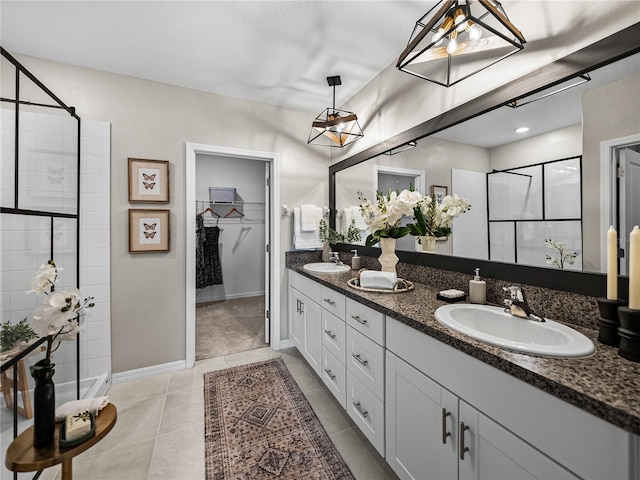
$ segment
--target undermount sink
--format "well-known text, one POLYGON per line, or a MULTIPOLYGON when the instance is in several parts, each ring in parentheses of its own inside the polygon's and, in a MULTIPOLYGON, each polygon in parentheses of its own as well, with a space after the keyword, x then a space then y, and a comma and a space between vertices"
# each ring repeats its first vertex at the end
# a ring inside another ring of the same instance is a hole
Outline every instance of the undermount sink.
POLYGON ((505 312, 502 307, 484 305, 462 304, 451 304, 437 308, 435 312, 436 319, 442 324, 456 331, 481 341, 517 352, 550 357, 581 357, 590 355, 596 350, 593 342, 583 334, 567 326, 548 319, 543 323, 517 317, 505 312))
POLYGON ((303 266, 304 269, 312 272, 321 273, 339 273, 347 271, 351 269, 351 267, 347 265, 337 265, 336 263, 320 262, 315 263, 310 263, 303 266))

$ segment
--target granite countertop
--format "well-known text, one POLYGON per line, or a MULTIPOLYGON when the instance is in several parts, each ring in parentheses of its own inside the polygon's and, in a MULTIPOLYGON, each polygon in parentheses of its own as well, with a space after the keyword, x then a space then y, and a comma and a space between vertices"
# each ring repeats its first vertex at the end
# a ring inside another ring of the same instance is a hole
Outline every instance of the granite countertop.
POLYGON ((597 351, 588 358, 547 358, 513 352, 482 342, 452 330, 441 324, 435 319, 434 310, 447 303, 436 299, 437 289, 413 281, 415 289, 410 292, 391 294, 365 292, 348 287, 347 281, 355 276, 355 272, 350 271, 338 274, 318 274, 303 270, 301 263, 288 263, 287 267, 403 323, 546 392, 570 403, 629 432, 640 435, 640 364, 629 361, 618 356, 616 348, 601 344, 597 340, 598 330, 569 325, 584 334, 594 342, 597 351))

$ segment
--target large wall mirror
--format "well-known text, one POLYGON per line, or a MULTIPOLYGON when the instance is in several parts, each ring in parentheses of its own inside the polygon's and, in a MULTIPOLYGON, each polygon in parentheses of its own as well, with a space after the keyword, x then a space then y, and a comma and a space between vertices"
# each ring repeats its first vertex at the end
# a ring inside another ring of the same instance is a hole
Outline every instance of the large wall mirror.
MULTIPOLYGON (((362 191, 369 199, 379 190, 407 187, 410 183, 423 193, 432 194, 432 188, 458 194, 470 200, 472 209, 454 220, 453 235, 437 243, 436 251, 439 255, 557 270, 561 268, 585 272, 601 272, 606 267, 602 259, 605 234, 601 231, 613 223, 620 232, 622 253, 631 227, 639 222, 640 185, 634 185, 640 176, 640 159, 640 24, 636 25, 442 115, 331 167, 330 172, 330 200, 333 226, 339 231, 346 228, 358 203, 357 191, 362 191), (565 250, 574 253, 572 261, 562 261, 562 253, 546 241, 562 242, 565 250), (602 158, 602 144, 608 142, 610 157, 602 158), (619 179, 616 174, 618 163, 627 174, 619 179), (527 132, 517 133, 519 127, 529 127, 527 132)), ((408 236, 399 240, 397 249, 406 252, 405 260, 426 264, 433 261, 421 259, 416 237, 408 236)), ((626 257, 622 254, 619 272, 626 274, 626 257)))

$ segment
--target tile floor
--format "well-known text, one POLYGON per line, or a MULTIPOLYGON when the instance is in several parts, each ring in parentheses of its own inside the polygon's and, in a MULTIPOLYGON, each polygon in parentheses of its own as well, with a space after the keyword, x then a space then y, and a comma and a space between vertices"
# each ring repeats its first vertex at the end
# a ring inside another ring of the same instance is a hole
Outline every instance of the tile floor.
MULTIPOLYGON (((159 375, 111 386, 108 394, 118 409, 118 421, 113 430, 98 444, 73 460, 73 480, 204 480, 204 444, 203 417, 204 410, 203 379, 204 372, 267 359, 280 355, 308 400, 322 424, 357 480, 397 479, 395 474, 360 432, 323 384, 302 358, 295 348, 275 352, 268 347, 235 354, 199 361, 194 368, 187 371, 159 375)), ((44 471, 40 479, 60 479, 60 468, 52 468, 44 471)))

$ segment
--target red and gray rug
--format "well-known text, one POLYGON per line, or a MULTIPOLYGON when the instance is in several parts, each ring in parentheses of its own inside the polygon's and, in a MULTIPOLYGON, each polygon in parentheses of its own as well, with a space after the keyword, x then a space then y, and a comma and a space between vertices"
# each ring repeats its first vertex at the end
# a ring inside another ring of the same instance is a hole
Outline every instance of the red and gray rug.
POLYGON ((207 480, 268 479, 333 479, 350 480, 354 478, 321 425, 315 414, 281 359, 277 359, 205 373, 205 455, 207 480))

